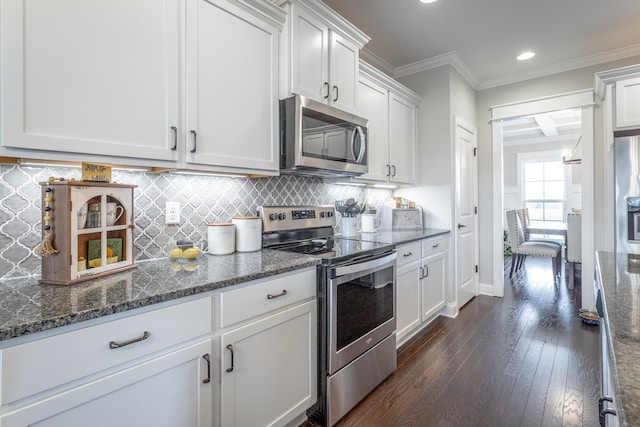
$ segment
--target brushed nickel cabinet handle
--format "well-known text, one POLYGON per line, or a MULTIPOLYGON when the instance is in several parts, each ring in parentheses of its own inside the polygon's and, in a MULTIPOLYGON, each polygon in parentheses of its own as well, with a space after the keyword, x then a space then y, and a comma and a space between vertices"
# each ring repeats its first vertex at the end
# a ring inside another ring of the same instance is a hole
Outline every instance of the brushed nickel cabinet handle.
POLYGON ((336 102, 338 100, 339 96, 339 90, 337 86, 333 86, 333 87, 335 94, 335 99, 334 97, 333 102, 336 102))
POLYGON ((389 177, 390 175, 390 166, 388 163, 386 166, 386 176, 389 177))
POLYGON ((392 171, 393 171, 391 175, 393 177, 397 176, 396 175, 396 166, 394 165, 392 165, 392 171))
POLYGON ((432 245, 432 248, 438 248, 439 246, 439 244, 436 244, 432 245))
POLYGON ((424 270, 422 266, 420 266, 419 269, 419 280, 424 278, 425 277, 424 274, 424 270))
POLYGON ((177 150, 177 127, 173 126, 172 125, 171 129, 173 137, 173 145, 171 149, 173 151, 177 150))
POLYGON ((211 379, 211 368, 210 355, 207 353, 202 356, 203 358, 207 363, 207 378, 203 380, 203 383, 208 384, 206 383, 210 383, 211 379))
POLYGON ((191 153, 195 153, 196 152, 197 144, 197 133, 195 130, 191 130, 190 133, 192 134, 193 138, 193 147, 190 151, 191 153))
POLYGON ((115 349, 123 347, 132 344, 145 340, 149 338, 151 334, 147 331, 144 331, 142 336, 128 340, 124 341, 110 341, 109 346, 110 349, 115 349))
POLYGON ((229 350, 231 354, 231 367, 226 369, 226 372, 232 372, 234 369, 234 349, 232 345, 230 344, 225 347, 229 350))
POLYGON ((328 82, 324 82, 323 85, 326 89, 326 93, 323 98, 326 99, 329 97, 330 91, 330 86, 328 82))
POLYGON ((273 299, 287 295, 287 292, 288 291, 284 290, 279 294, 273 295, 272 294, 268 294, 267 297, 269 299, 273 299))
POLYGON ((404 253, 403 256, 406 257, 412 256, 414 254, 411 252, 407 252, 409 253, 404 253))

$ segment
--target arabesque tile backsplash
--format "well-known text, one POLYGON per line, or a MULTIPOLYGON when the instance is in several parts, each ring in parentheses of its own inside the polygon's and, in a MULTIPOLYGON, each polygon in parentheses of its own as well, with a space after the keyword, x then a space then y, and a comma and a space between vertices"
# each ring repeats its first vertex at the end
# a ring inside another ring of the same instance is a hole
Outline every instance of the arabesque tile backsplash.
MULTIPOLYGON (((207 238, 207 224, 213 222, 229 222, 232 217, 238 215, 255 215, 259 205, 304 205, 333 204, 335 200, 352 197, 360 202, 371 202, 380 206, 392 196, 392 190, 325 183, 320 178, 286 176, 250 179, 140 172, 113 170, 113 181, 137 185, 134 194, 134 235, 135 257, 137 261, 166 257, 164 250, 168 242, 185 237, 197 241, 207 238), (181 206, 181 225, 165 225, 164 209, 166 201, 179 201, 181 206)), ((41 238, 40 223, 41 217, 40 182, 46 181, 49 177, 80 178, 79 168, 0 165, 0 279, 40 274, 40 258, 33 252, 41 238)))

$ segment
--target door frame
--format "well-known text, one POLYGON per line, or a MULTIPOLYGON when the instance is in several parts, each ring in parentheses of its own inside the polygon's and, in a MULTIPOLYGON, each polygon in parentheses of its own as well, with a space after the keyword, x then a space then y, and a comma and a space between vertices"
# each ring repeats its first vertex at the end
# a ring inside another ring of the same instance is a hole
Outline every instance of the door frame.
MULTIPOLYGON (((460 261, 458 255, 458 251, 459 247, 458 242, 459 232, 457 225, 460 219, 460 205, 459 200, 460 196, 459 163, 460 152, 458 145, 459 128, 463 129, 472 134, 475 141, 473 145, 477 151, 477 129, 459 117, 454 114, 454 147, 455 153, 454 160, 455 164, 454 171, 454 216, 452 226, 454 233, 454 251, 453 255, 454 259, 454 289, 456 306, 456 310, 459 310, 459 284, 460 278, 458 274, 458 268, 460 261)), ((479 240, 478 217, 477 212, 474 215, 474 226, 475 230, 474 241, 474 265, 479 265, 479 240)), ((472 173, 475 184, 473 190, 474 206, 478 208, 478 157, 474 154, 473 159, 474 169, 472 173)), ((475 271, 474 278, 475 295, 479 295, 479 275, 475 271)))
MULTIPOLYGON (((595 176, 594 157, 594 89, 584 90, 495 106, 490 108, 492 135, 493 183, 493 215, 492 222, 493 284, 492 295, 500 297, 504 296, 503 249, 504 210, 503 195, 503 145, 502 120, 565 109, 582 108, 582 231, 582 278, 591 280, 595 271, 594 262, 594 213, 595 209, 594 198, 595 176)), ((593 293, 593 286, 588 286, 589 291, 582 287, 582 307, 590 309, 595 308, 595 297, 593 293)))

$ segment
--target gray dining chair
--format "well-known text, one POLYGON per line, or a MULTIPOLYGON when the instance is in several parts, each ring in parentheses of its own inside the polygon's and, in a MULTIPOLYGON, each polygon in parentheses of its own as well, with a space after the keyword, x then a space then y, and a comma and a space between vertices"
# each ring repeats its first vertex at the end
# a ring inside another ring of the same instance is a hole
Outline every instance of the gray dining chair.
POLYGON ((521 222, 524 228, 525 236, 525 240, 535 242, 541 242, 553 244, 558 246, 562 252, 563 243, 557 240, 542 237, 540 238, 531 238, 527 230, 530 225, 530 221, 529 210, 528 208, 524 208, 520 209, 516 209, 521 220, 521 222))
POLYGON ((523 264, 526 259, 522 257, 534 256, 539 257, 550 257, 552 261, 552 266, 554 282, 560 271, 561 253, 560 245, 545 242, 535 241, 525 241, 524 227, 516 210, 508 210, 506 214, 508 229, 509 242, 512 250, 512 262, 509 277, 512 277, 514 270, 517 271, 523 264))

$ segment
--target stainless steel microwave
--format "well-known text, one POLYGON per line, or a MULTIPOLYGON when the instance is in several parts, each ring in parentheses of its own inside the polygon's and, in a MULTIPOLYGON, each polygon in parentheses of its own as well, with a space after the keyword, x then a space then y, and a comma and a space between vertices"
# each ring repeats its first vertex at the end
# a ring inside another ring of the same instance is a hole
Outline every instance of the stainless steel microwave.
POLYGON ((327 105, 296 95, 280 101, 280 168, 282 173, 327 177, 340 176, 356 176, 368 172, 367 160, 368 156, 367 127, 368 121, 362 118, 327 105))

